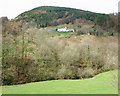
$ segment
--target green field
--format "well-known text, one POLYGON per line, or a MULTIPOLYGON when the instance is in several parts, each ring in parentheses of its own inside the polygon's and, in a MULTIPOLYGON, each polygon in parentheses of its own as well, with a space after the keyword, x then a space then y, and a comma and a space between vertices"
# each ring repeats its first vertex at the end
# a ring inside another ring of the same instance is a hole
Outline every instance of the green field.
MULTIPOLYGON (((113 71, 102 73, 92 78, 88 79, 78 80, 79 79, 75 80, 57 80, 45 81, 33 83, 22 84, 20 85, 8 86, 4 86, 2 87, 3 93, 4 94, 116 94, 118 93, 117 88, 113 87, 111 83, 112 83, 114 79, 114 75, 112 75, 118 72, 116 69, 115 71, 113 71)), ((116 83, 117 85, 117 82, 116 83)))

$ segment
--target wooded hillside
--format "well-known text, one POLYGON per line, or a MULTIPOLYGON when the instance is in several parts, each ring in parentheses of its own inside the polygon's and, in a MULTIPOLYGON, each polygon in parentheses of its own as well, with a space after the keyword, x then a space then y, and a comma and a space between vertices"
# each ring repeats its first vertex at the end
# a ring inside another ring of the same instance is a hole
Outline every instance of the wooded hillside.
POLYGON ((34 22, 37 26, 37 28, 50 26, 54 26, 62 24, 70 24, 68 23, 72 24, 76 23, 76 21, 79 23, 85 23, 89 24, 93 23, 103 27, 106 28, 114 27, 115 25, 114 21, 113 21, 109 15, 105 14, 96 13, 88 11, 86 11, 78 9, 72 8, 61 7, 45 6, 41 6, 43 7, 38 7, 33 9, 29 11, 27 11, 21 14, 15 18, 15 21, 32 22, 34 22))

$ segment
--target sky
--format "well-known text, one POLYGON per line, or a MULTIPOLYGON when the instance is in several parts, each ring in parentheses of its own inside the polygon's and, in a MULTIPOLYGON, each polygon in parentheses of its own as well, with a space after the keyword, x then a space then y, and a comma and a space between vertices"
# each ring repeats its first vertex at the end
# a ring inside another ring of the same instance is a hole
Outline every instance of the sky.
POLYGON ((120 0, 0 0, 0 17, 6 16, 10 19, 12 19, 19 15, 20 14, 24 12, 40 6, 54 6, 67 7, 79 9, 86 10, 99 13, 103 13, 110 14, 108 13, 118 12, 118 1, 120 0))

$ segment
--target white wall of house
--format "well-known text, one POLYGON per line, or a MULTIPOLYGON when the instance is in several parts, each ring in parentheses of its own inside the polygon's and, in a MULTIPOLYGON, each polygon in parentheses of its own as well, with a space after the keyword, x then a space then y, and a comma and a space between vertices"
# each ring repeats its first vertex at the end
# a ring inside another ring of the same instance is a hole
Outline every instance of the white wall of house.
POLYGON ((58 28, 57 31, 63 32, 61 31, 67 32, 71 31, 74 32, 74 29, 67 29, 67 27, 63 28, 58 28))
POLYGON ((64 31, 68 32, 70 30, 64 29, 59 29, 56 31, 64 31))

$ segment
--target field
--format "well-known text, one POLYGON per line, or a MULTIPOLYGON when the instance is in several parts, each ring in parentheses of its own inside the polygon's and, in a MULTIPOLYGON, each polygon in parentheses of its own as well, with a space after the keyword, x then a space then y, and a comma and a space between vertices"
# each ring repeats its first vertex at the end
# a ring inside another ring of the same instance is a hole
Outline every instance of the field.
POLYGON ((113 81, 116 81, 114 77, 114 74, 117 74, 118 71, 116 70, 114 71, 105 72, 100 74, 99 74, 92 78, 88 79, 84 79, 80 80, 81 79, 71 80, 55 80, 39 82, 34 83, 30 83, 18 85, 8 86, 4 86, 2 87, 3 93, 4 94, 116 94, 118 93, 117 88, 116 88, 112 86, 118 83, 113 81))

